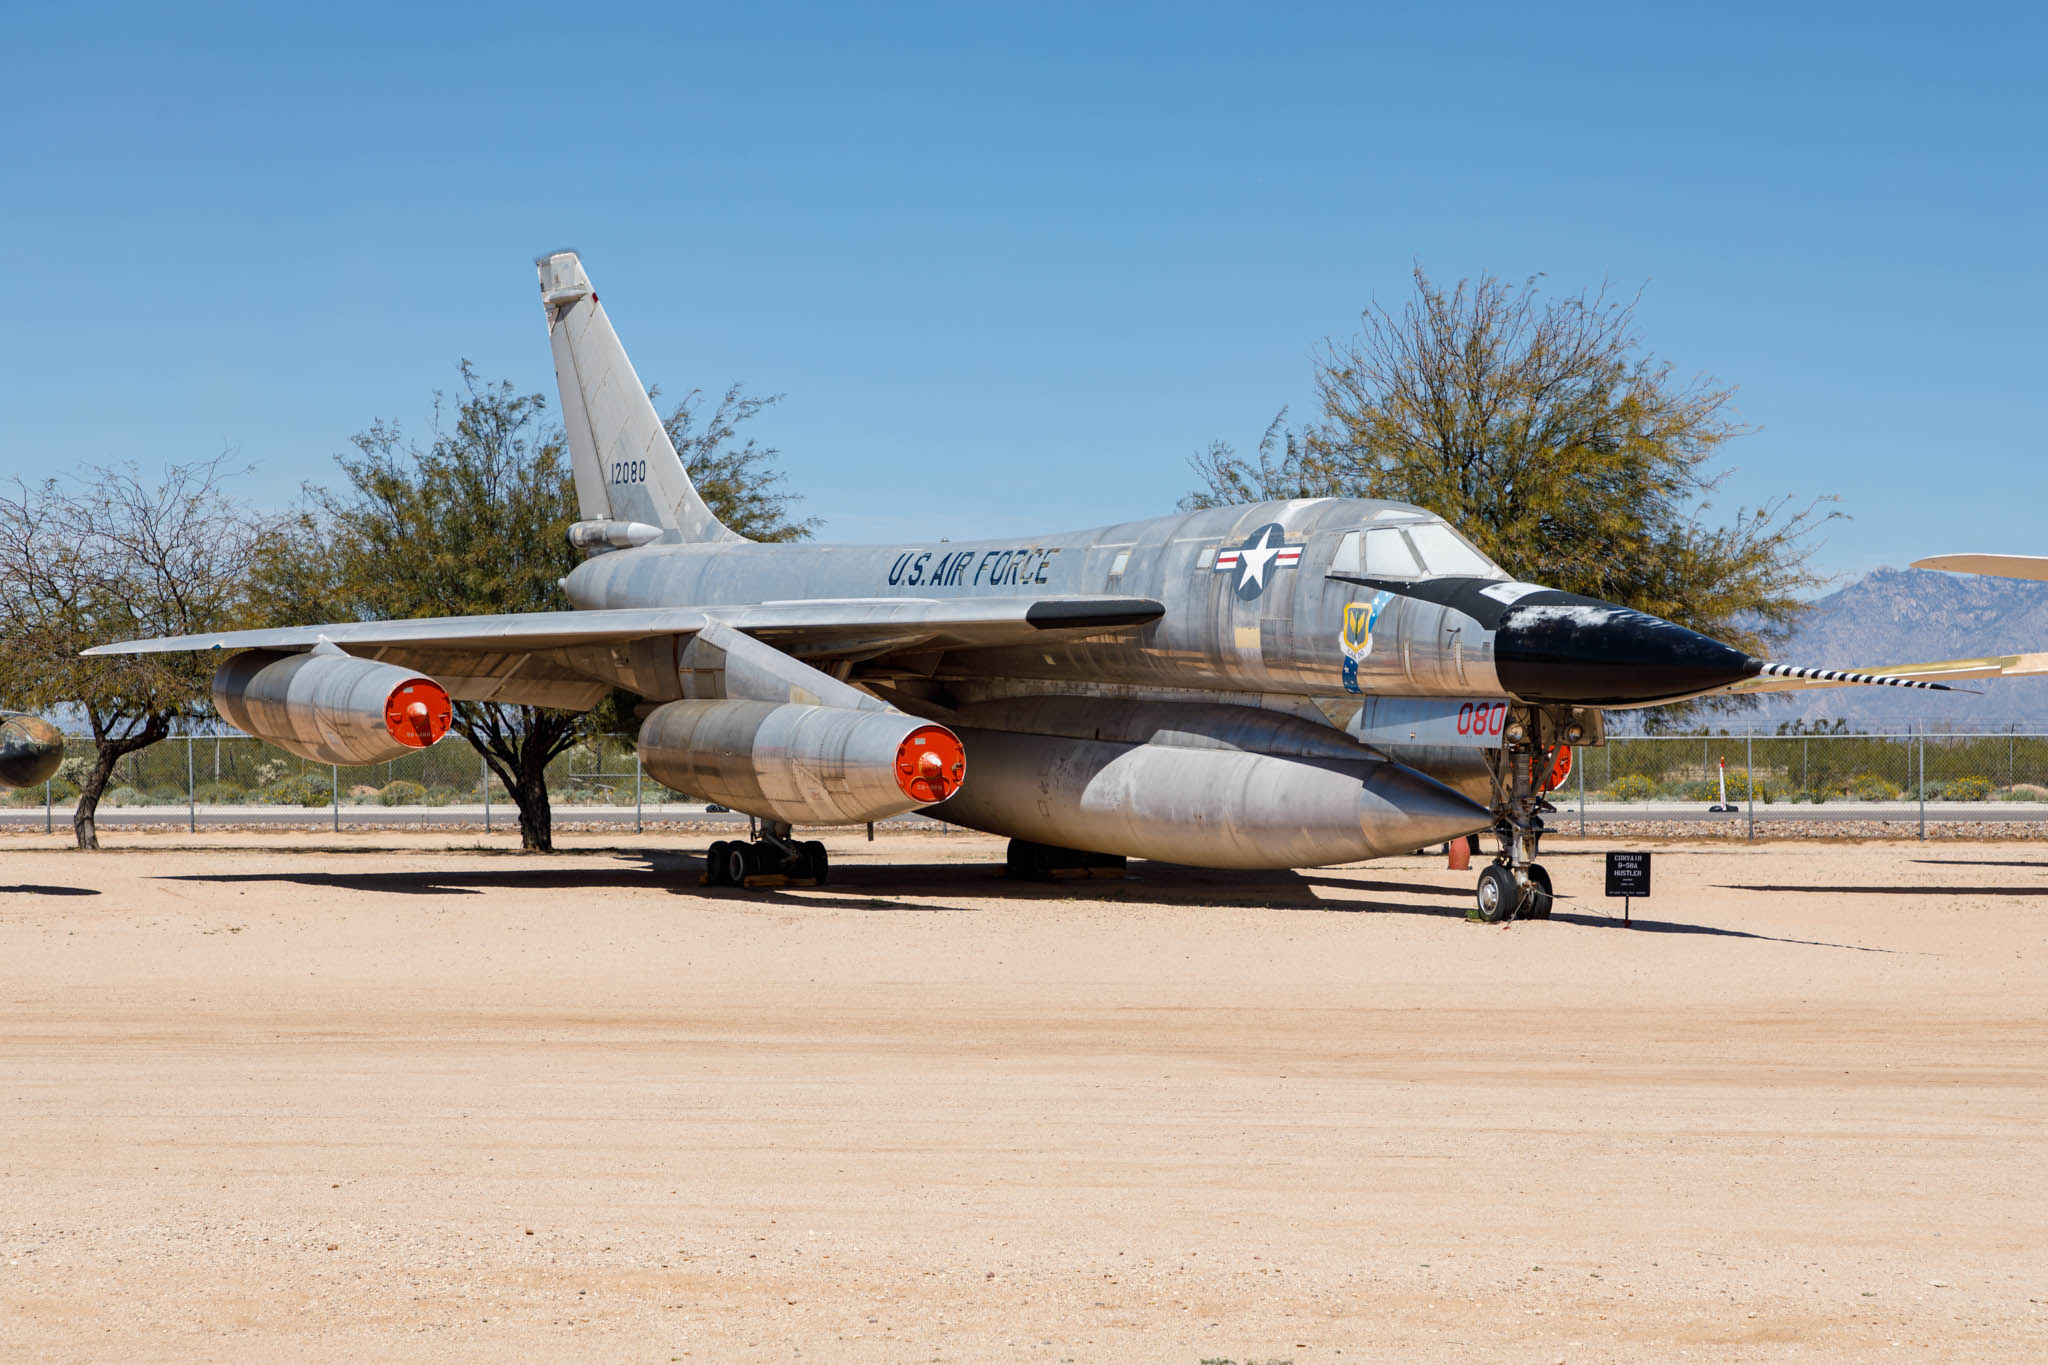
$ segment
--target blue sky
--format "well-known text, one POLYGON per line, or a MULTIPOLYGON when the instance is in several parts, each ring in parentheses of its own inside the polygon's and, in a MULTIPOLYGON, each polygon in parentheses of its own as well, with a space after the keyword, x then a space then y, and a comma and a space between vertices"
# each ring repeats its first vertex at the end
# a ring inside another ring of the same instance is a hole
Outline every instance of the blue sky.
POLYGON ((1281 406, 1308 416, 1319 344, 1351 335, 1363 304, 1405 299, 1414 261, 1438 276, 1545 274, 1549 288, 1643 287, 1640 332, 1676 368, 1739 386, 1738 416, 1759 430, 1730 445, 1723 505, 1836 493, 1853 520, 1830 527, 1818 562, 1837 574, 1965 547, 2040 552, 2047 413, 2044 20, 2039 9, 1745 9, 1270 6, 1036 7, 395 9, 48 7, 11 15, 0 222, 13 313, 0 352, 7 415, 0 473, 30 477, 128 458, 148 467, 232 449, 256 466, 250 496, 282 503, 376 416, 424 431, 432 390, 453 384, 457 359, 554 397, 530 258, 561 245, 579 248, 644 378, 672 392, 738 381, 788 398, 758 424, 831 539, 1027 533, 1164 512, 1190 485, 1187 457, 1217 437, 1248 448, 1281 406))

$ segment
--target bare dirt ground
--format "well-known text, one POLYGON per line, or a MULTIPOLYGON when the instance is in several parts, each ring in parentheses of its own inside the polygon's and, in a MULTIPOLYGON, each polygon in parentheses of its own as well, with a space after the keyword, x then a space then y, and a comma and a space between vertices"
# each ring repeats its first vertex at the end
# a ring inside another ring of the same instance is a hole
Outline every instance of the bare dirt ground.
POLYGON ((997 879, 997 840, 909 834, 832 840, 839 876, 821 890, 706 891, 660 836, 576 835, 557 857, 519 857, 504 836, 110 833, 110 851, 84 856, 41 834, 0 836, 0 1360, 1104 1361, 2041 1359, 2048 1349, 2048 855, 2043 843, 1659 845, 1656 895, 1626 931, 1601 893, 1600 842, 1554 841, 1557 918, 1502 928, 1465 922, 1471 879, 1420 856, 1307 875, 1206 873, 1139 865, 1132 880, 1023 887, 997 879))

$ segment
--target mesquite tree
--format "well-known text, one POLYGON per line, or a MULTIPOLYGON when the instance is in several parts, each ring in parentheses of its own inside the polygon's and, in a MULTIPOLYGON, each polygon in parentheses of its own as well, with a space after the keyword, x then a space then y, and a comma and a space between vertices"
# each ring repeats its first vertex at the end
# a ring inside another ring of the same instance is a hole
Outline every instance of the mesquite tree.
POLYGON ((277 528, 277 519, 259 514, 226 491, 225 456, 168 467, 159 480, 146 480, 134 466, 88 467, 80 477, 15 484, 0 500, 0 667, 10 698, 36 709, 81 715, 92 735, 95 759, 82 776, 72 823, 79 848, 97 849, 96 808, 119 759, 169 735, 176 721, 205 713, 216 659, 208 655, 169 653, 83 658, 82 649, 119 640, 220 630, 242 624, 253 567, 277 528))
MULTIPOLYGON (((571 610, 559 583, 583 558, 567 541, 567 529, 579 513, 560 427, 547 422, 544 396, 520 393, 508 382, 487 383, 464 361, 453 413, 437 394, 433 438, 423 447, 383 420, 353 438, 355 453, 339 457, 342 486, 310 491, 309 503, 260 573, 257 610, 274 624, 571 610)), ((715 514, 754 539, 793 539, 808 534, 809 524, 789 522, 771 450, 736 441, 734 428, 772 400, 747 399, 736 387, 702 421, 694 392, 676 407, 667 424, 715 514)), ((546 772, 550 763, 599 726, 631 723, 610 704, 590 714, 519 704, 461 701, 451 727, 480 752, 517 806, 523 848, 552 850, 552 815, 546 772)))
POLYGON ((1729 414, 1734 391, 1708 380, 1683 381, 1645 348, 1635 330, 1634 301, 1616 301, 1600 290, 1552 299, 1531 280, 1518 288, 1489 275, 1442 290, 1417 267, 1414 294, 1399 313, 1375 305, 1363 312, 1359 337, 1327 348, 1316 375, 1320 420, 1296 432, 1277 419, 1252 459, 1219 442, 1192 461, 1202 486, 1185 501, 1190 506, 1314 496, 1384 498, 1419 505, 1442 516, 1516 576, 1648 611, 1756 652, 1789 629, 1822 579, 1809 569, 1810 533, 1831 513, 1786 499, 1717 517, 1711 498, 1726 473, 1714 464, 1723 444, 1745 431, 1729 414))

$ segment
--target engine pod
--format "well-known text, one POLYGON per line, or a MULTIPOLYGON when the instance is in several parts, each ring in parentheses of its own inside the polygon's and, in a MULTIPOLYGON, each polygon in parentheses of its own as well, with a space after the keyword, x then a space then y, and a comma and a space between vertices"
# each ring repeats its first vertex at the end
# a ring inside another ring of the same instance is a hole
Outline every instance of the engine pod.
POLYGON ((0 721, 0 787, 24 787, 38 785, 50 779, 61 765, 64 755, 64 736, 47 720, 31 715, 14 715, 0 721))
POLYGON ((435 743, 446 734, 452 719, 452 706, 446 691, 436 681, 395 665, 348 656, 338 650, 324 649, 309 653, 247 652, 225 662, 213 679, 213 700, 221 716, 239 729, 309 760, 355 766, 387 761, 435 743))
POLYGON ((647 773, 670 788, 765 819, 796 824, 861 824, 945 801, 958 791, 965 777, 965 755, 959 740, 948 729, 893 710, 861 710, 805 704, 726 699, 673 701, 650 712, 639 734, 639 748, 647 773))

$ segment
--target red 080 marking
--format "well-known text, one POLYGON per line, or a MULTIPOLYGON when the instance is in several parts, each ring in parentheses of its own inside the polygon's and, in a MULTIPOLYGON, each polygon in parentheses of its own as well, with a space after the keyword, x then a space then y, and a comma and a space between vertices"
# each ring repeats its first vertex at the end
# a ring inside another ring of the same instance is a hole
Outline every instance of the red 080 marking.
POLYGON ((1502 702, 1477 704, 1468 702, 1461 705, 1457 720, 1457 732, 1464 735, 1499 735, 1504 727, 1508 703, 1502 702))

